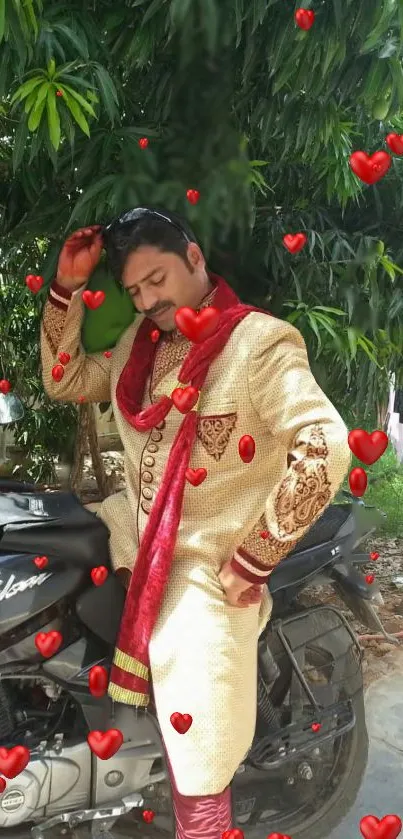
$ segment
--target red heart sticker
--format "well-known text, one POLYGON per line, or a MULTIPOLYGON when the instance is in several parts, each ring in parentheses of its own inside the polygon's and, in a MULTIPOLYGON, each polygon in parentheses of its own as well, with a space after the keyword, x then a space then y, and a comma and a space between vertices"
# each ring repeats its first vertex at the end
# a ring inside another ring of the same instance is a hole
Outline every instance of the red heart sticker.
POLYGON ((187 199, 190 203, 194 205, 197 204, 200 198, 200 193, 198 190, 194 189, 188 189, 186 195, 187 195, 187 199))
POLYGON ((386 449, 389 441, 386 433, 379 430, 370 433, 362 429, 353 429, 348 436, 348 444, 350 449, 356 457, 367 465, 371 465, 377 461, 382 456, 386 449))
POLYGON ((378 552, 371 552, 370 554, 370 558, 372 561, 376 561, 379 557, 380 556, 378 552))
POLYGON ((18 776, 25 768, 29 762, 30 758, 30 751, 25 747, 20 745, 14 747, 9 750, 4 747, 0 747, 0 771, 7 779, 12 779, 18 776))
POLYGON ((239 454, 241 458, 244 463, 249 463, 253 460, 255 453, 255 442, 253 438, 249 435, 243 435, 240 439, 238 444, 238 448, 239 454))
POLYGON ((210 337, 216 332, 220 318, 220 311, 213 307, 207 307, 203 309, 198 313, 193 309, 189 307, 180 307, 175 314, 175 322, 177 327, 184 336, 194 343, 200 343, 210 337))
POLYGON ((237 828, 233 828, 222 833, 222 839, 244 839, 244 835, 243 831, 237 828))
POLYGON ((47 566, 49 561, 47 556, 37 556, 33 561, 37 568, 41 569, 47 566))
POLYGON ((104 666, 96 665, 90 669, 89 676, 89 689, 91 694, 96 697, 99 698, 106 694, 108 685, 108 672, 104 666))
POLYGON ((104 291, 99 290, 94 292, 87 289, 82 293, 82 297, 83 301, 88 308, 95 310, 101 306, 104 301, 106 296, 104 291))
POLYGON ((139 147, 143 149, 147 148, 149 142, 148 138, 144 137, 142 138, 140 138, 138 142, 139 147))
POLYGON ((269 537, 269 531, 265 530, 260 532, 260 537, 265 540, 269 537))
POLYGON ((2 794, 6 788, 6 782, 4 778, 0 777, 0 794, 2 794))
POLYGON ((151 810, 144 810, 142 814, 143 820, 147 823, 151 823, 155 817, 155 813, 151 810))
POLYGON ((192 716, 188 714, 182 714, 179 712, 175 712, 171 715, 170 720, 172 725, 178 733, 183 734, 187 732, 191 726, 193 721, 192 716))
POLYGON ((4 394, 5 395, 9 393, 11 389, 11 384, 8 380, 4 379, 0 379, 0 393, 4 394))
POLYGON ((160 331, 157 329, 155 329, 151 331, 150 336, 152 342, 155 343, 159 340, 160 335, 160 331))
POLYGON ((399 135, 395 133, 389 133, 386 138, 386 142, 392 152, 399 155, 403 155, 403 135, 399 135))
POLYGON ((302 250, 305 245, 307 241, 307 236, 301 232, 294 235, 292 234, 286 234, 283 238, 283 242, 285 246, 290 253, 297 253, 302 250))
POLYGON ((35 641, 35 645, 43 657, 48 658, 55 654, 61 645, 63 639, 61 633, 54 630, 54 631, 36 633, 35 641))
POLYGON ((373 184, 380 180, 384 176, 391 166, 392 159, 388 153, 384 151, 379 151, 370 156, 362 151, 356 151, 350 157, 350 166, 354 173, 364 182, 368 184, 373 184))
POLYGON ((71 357, 69 353, 64 352, 60 352, 58 356, 58 359, 60 363, 64 366, 68 364, 71 359, 71 357))
POLYGON ((312 26, 314 22, 315 18, 315 13, 311 10, 301 8, 296 11, 294 16, 296 24, 303 30, 309 30, 312 26))
POLYGON ((104 357, 109 359, 110 358, 112 357, 112 351, 108 350, 106 351, 104 351, 104 357))
POLYGON ((171 398, 176 408, 183 414, 188 413, 196 404, 198 400, 200 392, 198 389, 192 386, 186 386, 188 387, 174 389, 171 395, 171 398))
POLYGON ((91 569, 91 576, 93 583, 97 586, 101 586, 106 580, 109 574, 108 569, 104 566, 99 566, 91 569))
POLYGON ((42 287, 44 283, 44 279, 40 275, 36 275, 28 274, 25 279, 25 283, 31 292, 35 294, 39 292, 42 287))
POLYGON ((59 382, 61 381, 64 375, 64 368, 62 364, 56 364, 52 369, 51 373, 54 380, 54 381, 59 382))
POLYGON ((188 467, 186 470, 186 479, 194 486, 199 486, 205 479, 207 475, 207 470, 204 468, 199 468, 195 469, 188 467))
POLYGON ((357 497, 361 497, 365 492, 367 487, 368 479, 365 470, 360 467, 356 467, 351 470, 349 477, 349 483, 350 489, 352 494, 357 497))
POLYGON ((363 817, 360 822, 360 830, 365 839, 397 839, 402 829, 402 820, 396 815, 389 814, 383 817, 381 820, 371 814, 363 817))
POLYGON ((317 733, 321 728, 323 726, 319 723, 313 723, 311 726, 312 731, 315 733, 317 733))
POLYGON ((115 754, 123 743, 123 736, 120 730, 116 729, 110 729, 105 732, 97 731, 99 730, 92 731, 88 734, 87 741, 92 752, 98 757, 103 760, 107 760, 115 754))
POLYGON ((293 839, 288 835, 276 833, 272 833, 266 838, 269 839, 293 839))
POLYGON ((367 574, 365 578, 367 584, 371 585, 374 581, 375 580, 375 576, 372 574, 367 574))

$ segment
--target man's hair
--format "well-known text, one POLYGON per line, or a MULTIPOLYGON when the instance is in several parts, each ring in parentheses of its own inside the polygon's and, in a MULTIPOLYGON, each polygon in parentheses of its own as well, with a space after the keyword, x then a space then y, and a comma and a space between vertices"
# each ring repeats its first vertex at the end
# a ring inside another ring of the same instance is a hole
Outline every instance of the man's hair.
POLYGON ((187 257, 187 249, 190 242, 197 242, 196 236, 184 218, 174 213, 160 208, 146 207, 150 214, 133 221, 117 226, 116 230, 109 233, 106 239, 106 251, 109 266, 118 282, 122 282, 122 275, 128 256, 142 246, 153 246, 164 252, 176 253, 189 267, 191 267, 187 257), (153 212, 158 213, 170 220, 151 215, 153 212))

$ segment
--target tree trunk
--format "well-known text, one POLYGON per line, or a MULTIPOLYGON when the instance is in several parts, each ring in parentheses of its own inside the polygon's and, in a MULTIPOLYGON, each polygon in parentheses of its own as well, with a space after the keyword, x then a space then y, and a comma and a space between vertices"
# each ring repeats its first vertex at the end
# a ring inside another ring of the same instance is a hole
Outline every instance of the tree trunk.
POLYGON ((84 458, 88 440, 88 432, 90 417, 92 406, 88 404, 80 404, 78 411, 78 416, 77 435, 75 443, 73 466, 69 478, 69 489, 79 495, 81 485, 83 476, 84 458))
POLYGON ((106 474, 103 460, 100 451, 96 425, 96 420, 94 407, 90 405, 90 410, 88 428, 88 435, 89 447, 92 460, 92 465, 98 488, 103 500, 110 494, 110 486, 111 482, 106 474))
POLYGON ((377 426, 379 430, 387 430, 384 428, 388 410, 388 399, 385 402, 377 404, 377 426))

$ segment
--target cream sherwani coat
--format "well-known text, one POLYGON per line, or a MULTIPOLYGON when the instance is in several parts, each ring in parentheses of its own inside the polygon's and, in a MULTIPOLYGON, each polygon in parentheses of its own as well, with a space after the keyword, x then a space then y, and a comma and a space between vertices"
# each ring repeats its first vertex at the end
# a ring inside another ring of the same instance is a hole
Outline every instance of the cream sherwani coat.
MULTIPOLYGON (((266 590, 262 605, 241 609, 228 605, 218 578, 221 565, 242 547, 241 564, 249 571, 268 574, 291 550, 334 497, 350 466, 346 425, 317 384, 309 368, 305 345, 300 333, 288 323, 260 313, 251 313, 235 329, 222 353, 211 366, 201 394, 197 435, 189 466, 207 468, 207 479, 197 487, 187 484, 173 565, 166 594, 150 645, 150 665, 158 718, 180 794, 191 795, 219 794, 229 783, 249 749, 254 735, 257 694, 257 641, 271 613, 271 598, 266 590), (255 439, 256 454, 252 462, 245 465, 238 454, 238 440, 247 433, 255 439), (193 724, 185 735, 178 734, 169 723, 173 711, 192 714, 193 724)), ((115 418, 125 451, 126 490, 104 500, 99 513, 111 531, 110 547, 114 569, 134 567, 138 547, 164 470, 170 447, 183 417, 174 407, 158 428, 144 434, 135 431, 123 418, 116 403, 115 391, 120 374, 128 358, 141 316, 124 334, 109 360, 102 353, 86 357, 79 342, 84 306, 79 292, 71 296, 54 283, 44 310, 41 337, 44 386, 50 397, 63 401, 78 401, 80 397, 93 402, 112 400, 115 418), (54 382, 50 373, 60 350, 72 355, 61 383, 54 382)), ((145 396, 144 407, 177 387, 177 374, 190 345, 177 331, 161 340, 145 396)), ((203 301, 203 306, 214 302, 214 293, 203 301)))

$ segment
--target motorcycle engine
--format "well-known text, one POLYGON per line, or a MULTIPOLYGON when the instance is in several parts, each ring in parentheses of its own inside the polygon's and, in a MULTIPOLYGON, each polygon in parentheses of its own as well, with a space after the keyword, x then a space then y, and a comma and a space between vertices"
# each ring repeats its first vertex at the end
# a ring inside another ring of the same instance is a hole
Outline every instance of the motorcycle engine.
POLYGON ((67 730, 67 721, 69 700, 62 692, 61 688, 49 681, 42 679, 14 677, 0 680, 0 745, 8 747, 16 745, 25 745, 30 748, 38 745, 40 741, 54 734, 56 730, 60 731, 67 730))

